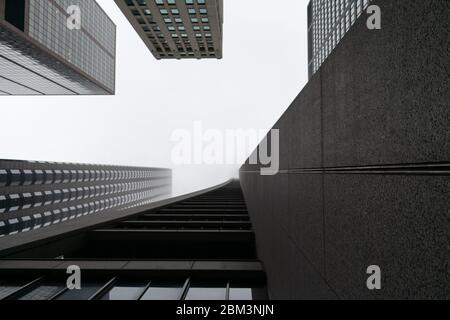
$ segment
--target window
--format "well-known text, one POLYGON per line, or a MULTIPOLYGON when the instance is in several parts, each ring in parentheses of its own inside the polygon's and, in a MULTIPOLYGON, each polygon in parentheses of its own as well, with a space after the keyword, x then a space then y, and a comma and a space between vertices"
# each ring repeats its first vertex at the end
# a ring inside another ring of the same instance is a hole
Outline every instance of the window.
POLYGON ((36 288, 30 292, 21 297, 19 300, 47 300, 51 298, 61 291, 65 288, 64 286, 58 283, 46 283, 36 288))
POLYGON ((107 281, 83 281, 82 289, 80 290, 67 290, 65 291, 57 297, 56 296, 56 300, 87 300, 93 296, 106 282, 107 281))
MULTIPOLYGON (((182 294, 183 284, 180 280, 180 282, 152 281, 151 285, 142 297, 141 300, 179 300, 182 294)), ((185 56, 185 54, 181 54, 181 56, 185 56)))
POLYGON ((190 287, 186 296, 186 300, 226 300, 226 284, 211 285, 209 284, 195 283, 190 287))
POLYGON ((0 280, 0 300, 6 297, 15 292, 23 286, 25 285, 28 280, 24 281, 6 281, 2 280, 1 282, 0 280))
POLYGON ((138 300, 141 296, 147 286, 147 282, 126 281, 122 281, 117 283, 114 287, 101 298, 101 300, 138 300))

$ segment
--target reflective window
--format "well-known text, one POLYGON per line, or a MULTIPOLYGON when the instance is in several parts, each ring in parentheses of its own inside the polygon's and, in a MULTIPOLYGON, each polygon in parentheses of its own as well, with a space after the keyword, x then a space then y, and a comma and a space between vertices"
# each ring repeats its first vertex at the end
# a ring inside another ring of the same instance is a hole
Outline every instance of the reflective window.
POLYGON ((61 285, 56 283, 49 283, 40 286, 22 296, 19 300, 46 300, 50 299, 65 288, 61 285))
POLYGON ((182 293, 183 281, 177 282, 170 282, 156 281, 152 281, 150 286, 141 299, 142 300, 180 300, 182 293))
POLYGON ((6 297, 18 290, 24 285, 27 283, 24 281, 11 281, 5 280, 7 281, 1 280, 0 281, 0 300, 1 300, 6 297))
POLYGON ((266 289, 260 286, 255 286, 251 284, 231 283, 229 291, 229 300, 264 300, 268 299, 266 289))
POLYGON ((232 300, 251 300, 253 299, 252 290, 251 288, 230 288, 229 295, 229 299, 232 300))
POLYGON ((117 283, 114 287, 101 298, 101 300, 138 300, 143 293, 148 284, 149 283, 143 282, 122 281, 117 283))
POLYGON ((186 300, 225 300, 226 296, 226 284, 221 284, 215 285, 199 283, 193 283, 189 289, 188 294, 187 292, 186 300))
POLYGON ((106 284, 106 281, 96 281, 94 282, 84 282, 83 281, 81 290, 67 290, 62 294, 55 299, 57 300, 87 300, 93 296, 96 292, 101 289, 104 284, 106 284))

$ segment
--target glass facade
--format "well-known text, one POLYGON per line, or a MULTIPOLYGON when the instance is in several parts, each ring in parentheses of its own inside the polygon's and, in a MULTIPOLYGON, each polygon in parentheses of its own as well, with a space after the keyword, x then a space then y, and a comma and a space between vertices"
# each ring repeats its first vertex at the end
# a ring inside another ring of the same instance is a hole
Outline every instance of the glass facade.
POLYGON ((132 207, 146 204, 171 194, 171 170, 160 169, 85 165, 40 163, 0 160, 0 237, 21 232, 25 232, 65 222, 88 215, 103 213, 109 210, 125 210, 132 207))
POLYGON ((157 278, 153 279, 140 276, 129 279, 125 277, 114 277, 109 279, 101 276, 96 278, 90 277, 84 281, 80 290, 69 290, 66 286, 65 279, 51 276, 44 276, 28 283, 14 283, 14 280, 4 284, 0 281, 0 299, 17 300, 117 300, 121 301, 132 300, 225 300, 262 300, 267 299, 267 292, 265 286, 258 281, 242 286, 238 291, 230 286, 231 281, 217 282, 213 279, 199 281, 188 278, 176 280, 169 278, 157 278))
POLYGON ((308 66, 310 79, 315 74, 325 60, 334 49, 355 22, 369 5, 372 0, 311 0, 308 7, 308 55, 309 61, 308 66))
POLYGON ((186 296, 186 300, 226 300, 227 294, 227 283, 193 283, 190 287, 188 291, 186 296))
POLYGON ((115 26, 104 13, 95 1, 77 0, 58 0, 54 1, 30 0, 29 19, 29 36, 38 41, 53 52, 62 57, 67 61, 73 64, 87 74, 100 82, 113 92, 114 88, 115 44, 115 26), (71 5, 76 5, 80 7, 81 13, 81 30, 70 30, 67 26, 67 22, 66 9, 71 5))
POLYGON ((115 38, 116 28, 113 23, 94 0, 73 1, 69 0, 32 0, 25 2, 28 6, 25 15, 25 30, 19 30, 9 21, 0 19, 0 68, 2 72, 0 78, 0 93, 13 95, 77 95, 100 94, 113 94, 115 90, 115 38), (81 11, 81 30, 67 28, 68 15, 66 11, 70 5, 78 5, 81 11))

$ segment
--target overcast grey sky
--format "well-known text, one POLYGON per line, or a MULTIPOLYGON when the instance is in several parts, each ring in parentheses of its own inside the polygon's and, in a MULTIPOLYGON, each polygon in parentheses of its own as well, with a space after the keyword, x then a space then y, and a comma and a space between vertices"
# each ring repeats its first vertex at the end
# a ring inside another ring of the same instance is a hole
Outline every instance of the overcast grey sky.
POLYGON ((117 58, 116 95, 101 97, 0 97, 1 118, 0 133, 1 141, 0 158, 162 167, 174 168, 174 190, 177 194, 196 190, 222 182, 237 173, 240 163, 233 165, 205 165, 175 166, 171 160, 171 151, 175 144, 170 138, 175 129, 193 130, 194 122, 201 121, 205 129, 242 129, 269 130, 300 91, 307 81, 307 0, 225 0, 224 31, 224 58, 220 60, 188 60, 156 61, 112 0, 97 0, 117 25, 117 58))

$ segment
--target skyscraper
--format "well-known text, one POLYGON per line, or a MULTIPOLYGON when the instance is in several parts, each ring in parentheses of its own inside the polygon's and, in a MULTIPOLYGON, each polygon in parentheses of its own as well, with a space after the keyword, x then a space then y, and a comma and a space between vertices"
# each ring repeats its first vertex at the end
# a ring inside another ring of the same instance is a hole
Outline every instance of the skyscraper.
POLYGON ((363 11, 367 8, 371 0, 311 0, 308 6, 308 57, 309 61, 308 65, 309 75, 309 79, 318 70, 324 61, 333 50, 350 28, 361 15, 363 11))
POLYGON ((102 214, 106 215, 138 205, 142 205, 171 195, 172 172, 167 169, 76 164, 22 161, 0 160, 0 237, 43 228, 86 216, 102 214))
POLYGON ((116 27, 97 3, 93 0, 0 0, 0 95, 102 95, 115 94, 115 65, 116 27), (78 25, 71 25, 74 20, 78 25))
POLYGON ((214 58, 221 59, 223 43, 223 0, 114 0, 152 53, 157 59, 214 58))
MULTIPOLYGON (((266 166, 247 161, 240 171, 240 180, 251 220, 254 226, 259 257, 263 262, 267 276, 268 288, 272 299, 412 299, 450 299, 449 282, 449 229, 450 155, 449 140, 450 98, 448 68, 450 40, 448 36, 450 10, 449 1, 397 0, 378 0, 373 2, 381 11, 381 29, 368 29, 372 10, 356 19, 362 8, 355 1, 345 15, 345 24, 323 33, 342 36, 341 32, 354 23, 331 54, 328 48, 320 54, 328 57, 272 128, 279 131, 279 142, 273 150, 263 141, 255 151, 279 152, 280 173, 273 176, 261 176, 260 169, 266 166), (381 280, 377 286, 369 284, 376 277, 381 280)), ((336 12, 329 5, 338 2, 331 1, 313 1, 312 5, 325 5, 320 12, 336 12)), ((319 29, 323 20, 318 16, 312 20, 319 29)))

